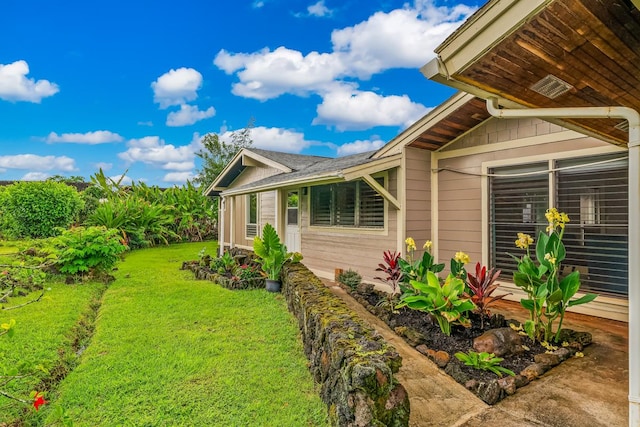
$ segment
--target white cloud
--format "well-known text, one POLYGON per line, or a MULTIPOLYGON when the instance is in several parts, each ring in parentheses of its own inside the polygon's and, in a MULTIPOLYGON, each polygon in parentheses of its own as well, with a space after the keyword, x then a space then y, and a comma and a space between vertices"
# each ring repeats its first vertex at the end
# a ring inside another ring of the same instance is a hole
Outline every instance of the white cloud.
POLYGON ((137 162, 141 162, 161 169, 170 169, 185 170, 187 163, 193 165, 195 155, 194 153, 199 147, 193 142, 188 145, 180 146, 175 146, 171 144, 167 144, 157 136, 149 136, 138 139, 132 139, 127 143, 128 149, 124 152, 118 153, 118 157, 130 164, 137 162))
POLYGON ((29 170, 36 171, 50 171, 54 170, 63 171, 72 171, 76 170, 75 165, 75 160, 66 156, 43 156, 31 154, 21 154, 15 155, 0 156, 0 168, 29 170))
MULTIPOLYGON (((315 142, 306 140, 303 133, 298 132, 291 130, 279 128, 253 127, 251 130, 252 145, 257 148, 293 153, 299 153, 313 144, 317 144, 315 142)), ((229 140, 231 132, 227 132, 219 136, 224 140, 229 140)))
POLYGON ((232 92, 239 96, 264 100, 274 98, 286 93, 305 96, 311 93, 325 93, 340 79, 351 78, 369 79, 372 75, 394 68, 415 68, 421 66, 434 56, 433 50, 449 34, 465 20, 475 9, 464 5, 451 7, 435 6, 433 0, 416 0, 413 6, 408 6, 388 12, 378 12, 357 25, 333 31, 331 38, 333 46, 332 53, 311 52, 305 55, 301 52, 283 47, 273 50, 265 49, 252 53, 232 53, 222 50, 215 57, 214 64, 228 74, 236 73, 239 81, 233 85, 232 92))
POLYGON ((83 134, 79 133, 66 133, 59 135, 52 131, 45 139, 47 143, 74 143, 94 145, 99 144, 124 141, 124 139, 121 135, 109 131, 99 130, 101 131, 88 132, 83 134))
POLYGON ((113 164, 112 163, 102 162, 97 162, 99 163, 95 163, 94 166, 97 169, 102 169, 103 171, 107 171, 110 170, 113 166, 113 164))
POLYGON ((153 126, 153 122, 151 121, 138 121, 137 124, 141 126, 146 126, 151 127, 153 126))
POLYGON ((195 167, 195 163, 192 161, 186 161, 184 162, 169 162, 163 165, 161 169, 180 171, 192 171, 195 167))
POLYGON ((327 7, 326 6, 324 0, 321 0, 316 3, 307 7, 307 9, 310 16, 324 17, 325 16, 331 16, 332 12, 332 10, 327 7))
POLYGON ((215 116, 215 111, 214 107, 210 107, 206 110, 203 111, 199 110, 197 106, 182 104, 179 111, 169 113, 167 117, 166 124, 168 126, 175 127, 191 125, 197 122, 215 116))
POLYGON ((181 184, 185 183, 187 180, 191 180, 196 177, 193 172, 170 172, 165 175, 163 179, 164 182, 176 183, 181 184))
POLYGON ((197 90, 202 86, 202 76, 196 69, 183 67, 178 69, 172 69, 168 72, 164 74, 150 85, 154 91, 154 102, 159 103, 161 108, 166 108, 173 105, 179 105, 197 99, 197 90))
POLYGON ((258 9, 264 7, 265 3, 264 1, 260 0, 256 0, 252 3, 252 7, 256 9, 258 9))
POLYGON ((359 140, 350 143, 346 143, 338 147, 337 152, 338 156, 344 156, 348 155, 355 154, 376 150, 382 147, 385 143, 381 140, 364 140, 359 140))
POLYGON ((399 96, 381 96, 373 92, 365 91, 352 91, 343 89, 328 93, 323 96, 323 101, 317 108, 318 116, 313 120, 313 124, 325 124, 334 126, 339 130, 362 130, 377 126, 407 126, 431 110, 420 104, 412 102, 407 95, 399 96))
POLYGON ((290 93, 305 96, 313 92, 327 91, 334 83, 334 79, 344 73, 346 69, 338 56, 325 53, 312 52, 304 56, 298 51, 280 47, 273 51, 265 50, 252 54, 235 54, 222 50, 217 55, 213 63, 228 74, 237 72, 240 82, 233 85, 232 91, 235 95, 262 100, 275 98, 285 93, 290 93))
POLYGON ((109 177, 113 182, 118 183, 121 185, 130 185, 133 183, 133 179, 126 175, 122 174, 120 175, 116 175, 109 177))
POLYGON ((57 84, 49 82, 48 80, 37 80, 25 77, 29 74, 29 67, 26 61, 21 60, 8 64, 0 64, 0 99, 13 102, 18 101, 26 101, 36 103, 40 103, 42 99, 51 96, 59 92, 59 88, 57 84))
POLYGON ((29 172, 24 175, 21 179, 23 181, 43 181, 49 178, 50 174, 43 172, 29 172))

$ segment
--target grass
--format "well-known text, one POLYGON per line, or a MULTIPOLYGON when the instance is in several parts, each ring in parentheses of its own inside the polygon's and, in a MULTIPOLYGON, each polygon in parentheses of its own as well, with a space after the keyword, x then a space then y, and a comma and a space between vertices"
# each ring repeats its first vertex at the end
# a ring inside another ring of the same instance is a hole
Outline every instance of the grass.
MULTIPOLYGON (((6 323, 10 319, 16 319, 15 335, 10 338, 6 336, 0 337, 0 365, 6 368, 15 367, 21 361, 31 361, 37 364, 42 364, 49 369, 55 368, 59 360, 59 350, 64 353, 71 349, 70 332, 87 309, 93 297, 104 287, 100 284, 68 285, 58 282, 46 284, 50 289, 42 300, 13 311, 0 311, 0 323, 6 323)), ((42 378, 47 377, 43 372, 39 375, 12 382, 0 388, 20 398, 28 400, 30 391, 37 388, 42 378)), ((0 396, 0 424, 14 420, 24 414, 24 405, 0 396)), ((19 304, 33 298, 33 293, 30 297, 12 298, 7 306, 19 304)), ((34 417, 34 413, 26 412, 26 422, 34 417)))
POLYGON ((319 398, 311 378, 298 336, 297 326, 286 308, 286 303, 280 294, 272 294, 263 290, 229 291, 209 282, 194 280, 190 272, 178 270, 182 261, 195 258, 203 243, 178 245, 131 252, 116 273, 117 279, 105 293, 91 344, 82 356, 82 363, 60 384, 58 402, 64 407, 76 426, 121 425, 177 426, 182 425, 239 426, 327 426, 326 408, 319 398))

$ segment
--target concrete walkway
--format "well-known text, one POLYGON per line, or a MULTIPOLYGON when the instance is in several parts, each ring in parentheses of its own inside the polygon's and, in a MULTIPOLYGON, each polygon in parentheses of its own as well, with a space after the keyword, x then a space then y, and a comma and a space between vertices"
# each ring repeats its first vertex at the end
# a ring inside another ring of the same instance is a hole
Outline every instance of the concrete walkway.
MULTIPOLYGON (((569 314, 565 320, 565 327, 591 332, 595 341, 584 350, 585 357, 571 359, 554 368, 547 374, 493 406, 489 406, 441 371, 437 366, 395 334, 386 324, 371 314, 341 288, 330 281, 324 281, 329 288, 395 347, 403 359, 403 365, 397 377, 407 390, 410 398, 411 408, 410 426, 471 427, 489 426, 512 427, 544 426, 555 427, 628 427, 628 344, 627 327, 625 323, 609 321, 591 317, 569 314)), ((521 320, 526 313, 517 305, 502 302, 494 311, 503 313, 509 318, 521 320)))

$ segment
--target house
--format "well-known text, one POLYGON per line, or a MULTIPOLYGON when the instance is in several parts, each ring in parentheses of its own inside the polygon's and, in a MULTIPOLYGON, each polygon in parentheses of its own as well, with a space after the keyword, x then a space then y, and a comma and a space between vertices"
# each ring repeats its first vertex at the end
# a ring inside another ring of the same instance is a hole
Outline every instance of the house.
POLYGON ((427 239, 433 240, 433 253, 440 262, 448 260, 456 251, 468 252, 472 260, 503 269, 503 286, 517 301, 523 294, 508 281, 514 265, 507 253, 519 254, 513 244, 519 231, 535 235, 546 227, 545 210, 554 206, 571 217, 564 236, 568 251, 565 270, 580 270, 584 289, 600 294, 592 304, 574 307, 576 311, 629 322, 629 426, 640 426, 640 115, 640 0, 491 0, 436 49, 437 57, 420 69, 427 78, 461 90, 377 151, 338 159, 310 158, 246 149, 235 158, 207 191, 221 196, 221 240, 227 245, 249 245, 260 224, 273 221, 291 248, 300 248, 307 265, 320 276, 331 277, 336 268, 353 268, 372 281, 383 250, 405 251, 404 239, 411 235, 420 246, 427 239))

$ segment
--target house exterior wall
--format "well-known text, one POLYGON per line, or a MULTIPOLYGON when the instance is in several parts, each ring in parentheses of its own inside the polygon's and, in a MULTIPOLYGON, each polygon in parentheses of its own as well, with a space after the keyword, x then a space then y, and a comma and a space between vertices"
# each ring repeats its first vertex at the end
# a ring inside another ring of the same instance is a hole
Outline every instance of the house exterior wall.
POLYGON ((406 234, 404 237, 412 237, 416 241, 417 247, 417 251, 416 256, 422 256, 422 247, 425 241, 433 239, 431 223, 431 152, 429 151, 410 147, 405 147, 405 154, 406 158, 405 165, 405 174, 406 178, 405 189, 406 192, 404 204, 405 208, 406 234))
MULTIPOLYGON (((347 270, 350 268, 358 272, 365 281, 377 282, 373 279, 379 274, 375 270, 382 259, 383 251, 388 250, 393 251, 397 249, 398 211, 389 203, 385 201, 385 229, 366 229, 310 226, 310 190, 306 196, 301 197, 301 251, 304 256, 303 263, 318 275, 327 278, 334 278, 335 269, 347 270)), ((398 178, 397 170, 388 171, 387 189, 393 196, 397 198, 398 178)))
MULTIPOLYGON (((247 238, 246 233, 247 208, 246 195, 226 196, 225 201, 224 212, 220 206, 219 218, 224 217, 224 221, 218 221, 220 244, 230 245, 233 237, 233 242, 234 246, 252 247, 253 237, 247 238), (233 220, 231 219, 232 213, 233 209, 233 220), (222 232, 224 226, 224 237, 222 232)), ((258 194, 258 231, 260 232, 264 224, 268 222, 275 226, 276 216, 275 205, 276 195, 276 191, 266 191, 258 194)), ((230 188, 237 187, 277 174, 282 173, 282 171, 272 167, 262 165, 248 167, 236 178, 230 186, 230 188)))
MULTIPOLYGON (((441 151, 434 154, 435 163, 430 166, 437 169, 437 194, 431 195, 438 218, 437 227, 436 258, 447 265, 450 258, 459 250, 469 254, 472 266, 478 261, 486 265, 489 259, 488 236, 488 192, 487 179, 480 176, 487 171, 487 166, 519 164, 558 158, 571 158, 620 150, 610 144, 536 119, 512 119, 508 120, 490 119, 487 123, 450 144, 441 151)), ((612 298, 599 297, 600 305, 594 303, 576 307, 576 311, 622 320, 626 319, 626 306, 625 301, 612 298)), ((519 289, 511 284, 509 278, 501 278, 506 282, 502 285, 515 294, 510 298, 520 300, 519 289)))

